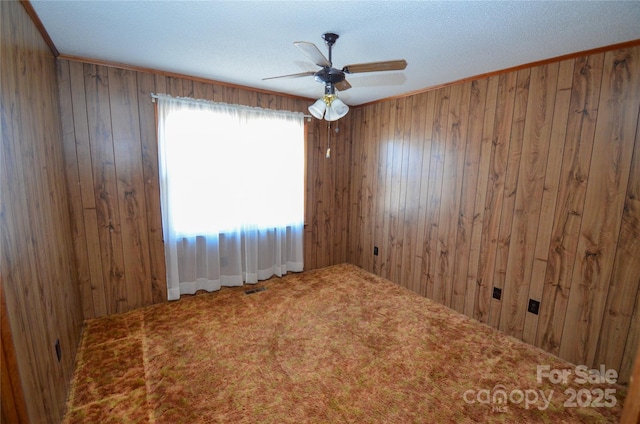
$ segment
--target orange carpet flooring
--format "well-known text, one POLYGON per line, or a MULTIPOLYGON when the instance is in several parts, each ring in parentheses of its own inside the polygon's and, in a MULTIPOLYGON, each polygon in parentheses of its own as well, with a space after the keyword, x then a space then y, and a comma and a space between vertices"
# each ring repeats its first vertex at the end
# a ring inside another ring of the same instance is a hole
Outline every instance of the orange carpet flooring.
POLYGON ((77 359, 76 369, 64 419, 64 423, 483 423, 487 422, 544 423, 585 423, 618 422, 624 400, 624 388, 611 384, 581 384, 574 366, 354 266, 340 265, 264 281, 256 286, 228 288, 112 316, 87 321, 77 359), (568 382, 555 384, 548 378, 538 379, 538 365, 550 371, 568 370, 568 382), (267 289, 247 296, 244 291, 259 287, 267 289))

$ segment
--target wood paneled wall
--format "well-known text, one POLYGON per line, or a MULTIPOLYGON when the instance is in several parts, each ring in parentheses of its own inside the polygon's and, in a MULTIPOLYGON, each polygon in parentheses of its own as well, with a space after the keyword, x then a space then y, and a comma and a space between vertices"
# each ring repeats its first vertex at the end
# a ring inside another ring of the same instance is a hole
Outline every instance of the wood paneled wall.
MULTIPOLYGON (((59 59, 58 66, 66 172, 70 195, 73 241, 77 258, 84 317, 88 318, 120 312, 166 300, 166 286, 159 192, 155 108, 151 100, 151 92, 274 109, 307 112, 309 100, 269 94, 205 81, 59 59)), ((305 250, 305 268, 309 269, 346 261, 350 157, 350 128, 347 120, 341 120, 338 134, 332 127, 331 159, 325 159, 328 131, 326 123, 314 119, 307 123, 307 172, 305 250)))
POLYGON ((0 280, 0 298, 1 336, 0 360, 1 396, 0 407, 1 411, 0 420, 1 423, 11 423, 20 424, 28 422, 28 415, 18 368, 18 361, 16 357, 11 328, 8 315, 2 282, 0 280))
MULTIPOLYGON (((14 390, 22 390, 29 420, 34 423, 59 422, 62 416, 82 326, 82 313, 75 272, 64 170, 55 58, 21 4, 15 1, 1 1, 0 5, 1 33, 1 96, 2 141, 0 189, 1 283, 7 307, 2 314, 10 326, 10 333, 2 333, 3 350, 13 343, 20 384, 13 385, 14 390), (56 358, 55 340, 60 339, 61 361, 56 358)), ((2 388, 3 415, 5 411, 5 365, 11 366, 12 362, 3 363, 2 388)), ((23 414, 19 405, 11 419, 22 419, 23 414)))
POLYGON ((620 371, 620 381, 627 381, 640 339, 640 61, 640 46, 635 46, 514 71, 359 108, 352 113, 353 139, 348 260, 480 321, 577 364, 603 365, 620 371), (529 298, 540 302, 539 314, 528 313, 529 298), (494 287, 502 290, 501 300, 492 298, 494 287), (379 256, 373 256, 373 246, 379 247, 379 256))

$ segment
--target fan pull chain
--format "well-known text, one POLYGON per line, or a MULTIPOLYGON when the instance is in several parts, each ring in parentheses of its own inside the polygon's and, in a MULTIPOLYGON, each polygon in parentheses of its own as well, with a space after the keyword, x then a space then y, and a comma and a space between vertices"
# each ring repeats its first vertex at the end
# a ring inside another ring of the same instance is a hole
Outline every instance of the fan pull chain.
POLYGON ((331 122, 328 122, 327 142, 326 158, 329 159, 330 157, 330 147, 331 129, 331 122))
MULTIPOLYGON (((328 122, 327 144, 326 157, 327 159, 330 158, 330 149, 331 129, 331 122, 328 122)), ((339 126, 336 126, 335 130, 336 136, 339 132, 339 126)))

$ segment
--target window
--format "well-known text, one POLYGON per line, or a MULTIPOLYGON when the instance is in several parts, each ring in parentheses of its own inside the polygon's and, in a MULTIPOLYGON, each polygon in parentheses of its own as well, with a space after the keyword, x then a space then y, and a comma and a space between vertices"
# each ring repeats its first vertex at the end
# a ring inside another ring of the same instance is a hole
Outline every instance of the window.
POLYGON ((302 114, 283 112, 158 96, 158 133, 163 227, 168 273, 168 284, 180 288, 180 293, 190 293, 201 288, 235 285, 302 269, 302 240, 304 212, 304 126, 302 114), (188 259, 191 253, 196 259, 188 259))

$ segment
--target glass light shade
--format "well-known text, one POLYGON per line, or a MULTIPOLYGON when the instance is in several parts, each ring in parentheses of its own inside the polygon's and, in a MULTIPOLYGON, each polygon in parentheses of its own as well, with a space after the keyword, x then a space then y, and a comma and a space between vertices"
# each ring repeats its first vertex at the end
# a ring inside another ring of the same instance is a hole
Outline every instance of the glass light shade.
POLYGON ((324 118, 327 121, 335 121, 339 119, 341 117, 337 115, 331 106, 327 108, 324 118))
POLYGON ((308 107, 309 112, 316 118, 318 119, 322 119, 326 109, 326 104, 322 98, 319 98, 315 103, 308 107))
POLYGON ((325 116, 325 120, 330 121, 334 121, 339 119, 343 117, 347 114, 349 109, 347 105, 339 99, 335 98, 327 110, 325 116))
POLYGON ((332 102, 331 107, 331 109, 341 118, 345 116, 348 112, 349 111, 349 107, 341 100, 337 98, 332 102))

